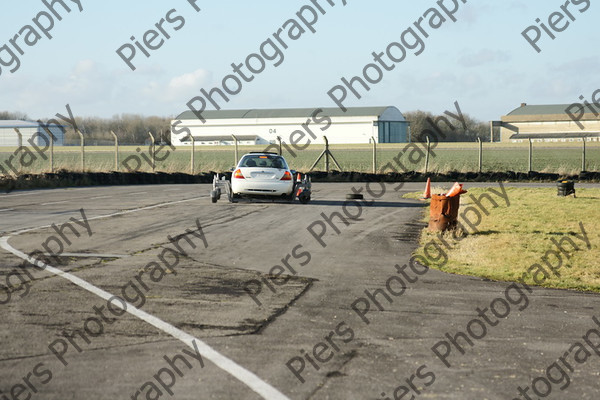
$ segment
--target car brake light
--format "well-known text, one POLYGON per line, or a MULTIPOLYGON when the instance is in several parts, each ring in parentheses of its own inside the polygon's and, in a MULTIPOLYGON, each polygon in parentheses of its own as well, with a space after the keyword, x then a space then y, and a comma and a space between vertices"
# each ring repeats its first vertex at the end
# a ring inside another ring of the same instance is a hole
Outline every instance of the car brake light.
POLYGON ((245 179, 245 178, 242 173, 240 169, 237 169, 234 173, 233 177, 236 179, 245 179))
POLYGON ((288 181, 292 180, 292 177, 289 171, 285 171, 283 177, 280 179, 283 181, 288 181))

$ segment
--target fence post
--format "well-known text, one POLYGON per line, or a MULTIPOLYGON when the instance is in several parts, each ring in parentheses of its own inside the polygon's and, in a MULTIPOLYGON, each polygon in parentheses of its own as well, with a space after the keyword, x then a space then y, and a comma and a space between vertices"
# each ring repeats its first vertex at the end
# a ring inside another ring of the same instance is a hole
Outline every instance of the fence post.
POLYGON ((331 155, 331 158, 340 171, 342 171, 341 167, 329 149, 329 145, 328 140, 326 136, 323 136, 323 137, 325 144, 325 148, 311 167, 309 171, 312 171, 322 158, 325 156, 325 165, 327 173, 329 173, 329 158, 331 155))
POLYGON ((148 131, 148 135, 149 135, 151 140, 151 144, 150 148, 151 150, 152 168, 152 172, 155 172, 155 141, 154 137, 150 131, 148 131))
POLYGON ((374 136, 372 136, 373 146, 373 174, 376 174, 377 172, 377 144, 374 136))
POLYGON ((330 169, 329 158, 329 145, 328 140, 326 136, 323 136, 325 144, 325 168, 327 173, 329 173, 330 169))
POLYGON ((479 149, 478 168, 478 172, 481 173, 482 171, 482 141, 480 137, 477 138, 479 145, 479 149))
POLYGON ((528 170, 529 172, 533 171, 532 166, 532 142, 531 138, 528 139, 529 143, 529 165, 528 170))
POLYGON ((79 134, 80 138, 81 158, 81 171, 84 172, 85 170, 85 152, 84 147, 85 149, 85 143, 83 134, 77 128, 76 131, 79 134))
POLYGON ((426 136, 426 140, 427 146, 426 145, 427 150, 426 152, 425 169, 425 173, 428 173, 429 162, 430 154, 430 141, 429 136, 426 136))
POLYGON ((278 145, 279 149, 279 155, 282 155, 282 140, 281 136, 277 136, 278 145))
POLYGON ((111 130, 110 132, 112 135, 114 139, 115 143, 115 171, 118 171, 119 169, 118 163, 119 161, 118 155, 119 149, 118 138, 116 134, 111 130))
POLYGON ((582 137, 583 144, 582 153, 582 170, 580 171, 585 172, 586 170, 586 138, 584 137, 582 137))
POLYGON ((234 135, 233 134, 231 135, 234 140, 235 145, 235 149, 234 158, 235 158, 234 162, 234 166, 237 166, 238 160, 238 138, 234 135))
MULTIPOLYGON (((54 155, 54 136, 48 129, 50 144, 50 173, 53 173, 54 171, 54 159, 53 161, 54 155)), ((64 135, 63 137, 63 146, 64 144, 64 135)))
POLYGON ((192 135, 191 138, 191 162, 190 166, 191 174, 193 175, 195 171, 195 141, 192 135))

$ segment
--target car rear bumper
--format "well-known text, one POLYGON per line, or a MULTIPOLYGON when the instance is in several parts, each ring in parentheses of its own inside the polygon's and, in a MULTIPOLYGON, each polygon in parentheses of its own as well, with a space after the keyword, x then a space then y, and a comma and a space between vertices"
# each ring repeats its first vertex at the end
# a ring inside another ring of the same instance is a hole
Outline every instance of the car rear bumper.
POLYGON ((234 194, 258 196, 274 196, 289 195, 293 189, 293 181, 277 181, 273 182, 263 181, 255 181, 253 182, 249 179, 244 180, 232 179, 232 190, 234 194))

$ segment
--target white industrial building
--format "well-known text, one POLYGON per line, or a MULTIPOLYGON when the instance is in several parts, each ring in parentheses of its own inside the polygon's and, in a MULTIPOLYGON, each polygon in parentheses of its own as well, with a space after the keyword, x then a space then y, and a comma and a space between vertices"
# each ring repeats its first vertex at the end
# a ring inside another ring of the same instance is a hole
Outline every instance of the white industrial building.
POLYGON ((296 140, 299 145, 309 143, 322 143, 325 134, 330 144, 370 143, 374 137, 377 143, 400 143, 407 142, 410 134, 409 123, 395 106, 386 107, 362 107, 348 108, 346 113, 337 108, 266 109, 208 111, 203 112, 204 123, 191 111, 183 112, 172 121, 171 138, 172 145, 190 145, 192 139, 199 145, 226 145, 234 143, 234 136, 241 145, 267 144, 276 143, 279 136, 286 144, 296 140))
POLYGON ((580 109, 567 104, 549 105, 530 105, 523 103, 517 108, 501 118, 501 142, 520 142, 529 140, 538 141, 579 141, 585 138, 589 141, 600 140, 600 114, 590 104, 580 109), (567 109, 571 111, 576 118, 568 114, 567 109))
MULTIPOLYGON (((18 120, 0 120, 0 146, 16 147, 25 146, 30 147, 33 145, 44 147, 50 143, 47 132, 44 130, 39 122, 35 122, 18 120)), ((64 127, 50 124, 49 129, 55 138, 54 145, 61 146, 64 142, 64 127)))

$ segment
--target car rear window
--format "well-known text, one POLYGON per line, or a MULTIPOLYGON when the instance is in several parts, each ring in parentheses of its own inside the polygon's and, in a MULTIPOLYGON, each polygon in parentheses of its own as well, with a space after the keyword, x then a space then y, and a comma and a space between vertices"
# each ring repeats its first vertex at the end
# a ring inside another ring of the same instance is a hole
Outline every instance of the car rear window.
POLYGON ((283 169, 287 168, 285 161, 282 156, 258 155, 250 155, 243 158, 240 164, 241 167, 251 167, 274 168, 283 169))

